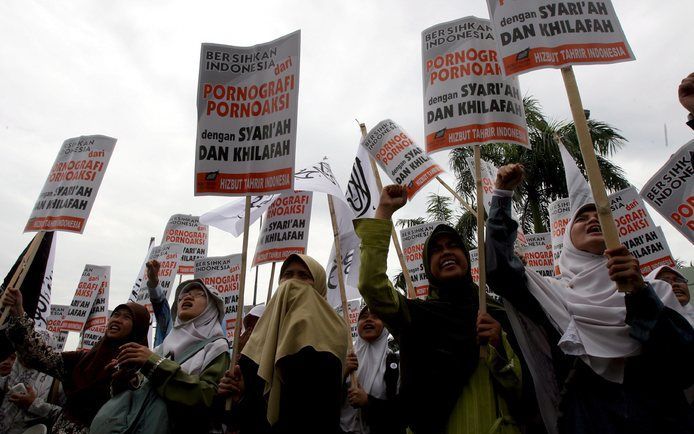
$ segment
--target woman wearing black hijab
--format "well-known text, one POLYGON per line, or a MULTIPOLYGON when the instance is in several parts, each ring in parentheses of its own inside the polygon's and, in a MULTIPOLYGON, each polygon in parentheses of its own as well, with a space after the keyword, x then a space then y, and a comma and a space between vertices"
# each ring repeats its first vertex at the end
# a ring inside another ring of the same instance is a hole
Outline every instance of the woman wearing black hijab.
POLYGON ((408 299, 395 291, 386 274, 388 249, 392 228, 391 215, 406 203, 406 190, 403 186, 391 185, 383 189, 375 218, 355 220, 355 229, 361 240, 361 261, 359 289, 369 308, 381 318, 388 329, 400 341, 401 363, 401 391, 403 417, 411 430, 416 434, 519 433, 518 428, 510 414, 505 396, 519 395, 521 387, 520 363, 507 341, 499 323, 489 315, 479 313, 478 290, 470 275, 469 256, 462 240, 455 230, 445 225, 437 226, 424 244, 423 265, 430 283, 430 293, 426 300, 408 299), (480 343, 486 347, 487 357, 480 360, 480 343))
POLYGON ((62 382, 66 398, 62 413, 52 428, 51 433, 58 434, 88 433, 88 428, 93 418, 103 404, 110 399, 110 390, 113 380, 120 384, 126 383, 130 376, 125 372, 114 376, 115 365, 113 361, 117 356, 121 345, 132 341, 147 346, 147 333, 149 325, 149 314, 143 306, 131 302, 117 306, 108 320, 104 337, 89 351, 54 352, 34 329, 34 321, 23 312, 21 292, 9 287, 5 294, 3 305, 11 307, 9 322, 6 332, 24 365, 28 367, 48 374, 62 382))

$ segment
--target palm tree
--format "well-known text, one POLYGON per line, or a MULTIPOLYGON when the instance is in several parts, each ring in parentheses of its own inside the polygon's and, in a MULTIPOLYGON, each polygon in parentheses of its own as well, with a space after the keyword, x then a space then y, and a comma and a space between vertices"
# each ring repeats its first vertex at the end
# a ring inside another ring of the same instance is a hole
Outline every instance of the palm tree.
MULTIPOLYGON (((577 163, 581 171, 585 173, 583 161, 573 123, 564 121, 548 121, 542 111, 539 103, 531 97, 524 97, 524 103, 529 139, 532 149, 504 143, 483 145, 481 149, 482 158, 492 163, 498 167, 510 163, 523 163, 526 173, 525 180, 516 191, 514 198, 515 206, 520 215, 522 228, 526 232, 546 232, 549 224, 547 207, 549 203, 559 198, 568 196, 561 156, 554 137, 557 133, 564 144, 577 163)), ((630 186, 622 170, 607 159, 623 146, 626 140, 616 129, 606 123, 594 120, 587 120, 590 130, 603 179, 608 190, 616 191, 630 186)), ((464 158, 472 156, 472 148, 457 148, 450 153, 450 165, 458 180, 456 189, 473 204, 475 200, 475 184, 464 158)))

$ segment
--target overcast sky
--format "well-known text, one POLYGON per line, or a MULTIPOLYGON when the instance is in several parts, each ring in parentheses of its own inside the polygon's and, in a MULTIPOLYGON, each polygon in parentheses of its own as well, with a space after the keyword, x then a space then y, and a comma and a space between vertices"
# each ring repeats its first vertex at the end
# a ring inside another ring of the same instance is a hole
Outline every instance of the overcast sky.
MULTIPOLYGON (((0 271, 4 275, 33 235, 21 232, 64 138, 100 133, 119 139, 83 235, 58 233, 53 302, 69 304, 85 263, 112 266, 110 307, 125 301, 145 255, 150 235, 160 239, 169 216, 176 213, 199 215, 230 200, 222 197, 193 197, 197 77, 201 41, 243 46, 269 41, 300 28, 302 32, 297 168, 329 156, 334 172, 344 186, 360 136, 355 117, 370 127, 386 117, 395 120, 423 145, 420 32, 435 24, 471 15, 488 17, 485 1, 208 1, 46 1, 6 0, 0 3, 0 169, 4 185, 0 190, 3 217, 0 221, 0 271)), ((641 187, 675 149, 694 136, 685 124, 686 114, 677 101, 676 88, 682 78, 694 70, 693 26, 694 4, 691 0, 648 1, 644 0, 612 0, 637 60, 631 63, 575 67, 585 107, 591 109, 591 117, 618 127, 630 142, 613 158, 634 185, 641 187), (665 148, 664 124, 671 144, 665 148)), ((570 113, 559 71, 545 70, 520 76, 522 92, 536 96, 551 119, 570 119, 570 113)), ((315 194, 308 253, 326 263, 332 239, 325 195, 315 194)), ((688 261, 694 260, 692 245, 654 212, 655 223, 662 225, 675 257, 688 261)), ((240 252, 241 240, 211 227, 209 256, 217 256, 240 252)), ((395 217, 423 216, 427 193, 445 191, 434 182, 395 217)), ((261 266, 259 293, 264 300, 270 266, 261 266)), ((252 300, 254 270, 248 273, 247 304, 252 300)), ((250 230, 250 256, 253 252, 258 232, 257 224, 250 230)), ((447 153, 437 153, 435 159, 448 170, 447 153)), ((392 254, 390 275, 399 270, 392 254)))

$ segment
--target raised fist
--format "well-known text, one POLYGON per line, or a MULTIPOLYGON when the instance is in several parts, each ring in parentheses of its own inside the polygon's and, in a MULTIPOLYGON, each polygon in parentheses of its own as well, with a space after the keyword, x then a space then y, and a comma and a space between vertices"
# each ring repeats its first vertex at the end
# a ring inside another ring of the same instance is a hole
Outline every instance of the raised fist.
POLYGON ((406 187, 394 184, 384 187, 382 190, 379 203, 374 216, 379 219, 390 219, 395 211, 403 207, 407 202, 407 192, 406 187))
POLYGON ((494 188, 501 190, 508 190, 513 191, 522 181, 524 177, 524 169, 522 164, 511 164, 500 167, 498 170, 494 188))

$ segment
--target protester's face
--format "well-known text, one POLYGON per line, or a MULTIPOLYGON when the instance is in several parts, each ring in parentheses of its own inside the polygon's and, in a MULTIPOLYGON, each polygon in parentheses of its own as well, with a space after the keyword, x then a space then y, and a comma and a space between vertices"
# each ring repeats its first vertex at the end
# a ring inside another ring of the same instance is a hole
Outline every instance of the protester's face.
POLYGON ((105 336, 111 339, 120 340, 127 338, 131 334, 133 327, 133 317, 131 312, 128 309, 120 308, 115 310, 107 322, 107 326, 105 336))
POLYGON ((248 314, 244 319, 243 321, 244 329, 251 330, 253 330, 259 319, 257 316, 248 314))
POLYGON ((204 289, 199 286, 193 286, 188 288, 180 294, 179 293, 177 315, 180 320, 185 321, 195 318, 203 313, 207 305, 207 295, 204 289))
POLYGON ((0 376, 6 376, 10 374, 12 368, 16 358, 16 353, 12 353, 0 363, 0 376))
POLYGON ((433 276, 439 281, 444 282, 452 280, 459 280, 467 274, 468 270, 468 263, 463 248, 458 239, 448 234, 441 234, 433 239, 430 243, 429 252, 430 269, 433 276))
POLYGON ((670 284, 675 295, 680 304, 684 306, 690 301, 690 294, 686 279, 671 271, 666 269, 657 274, 657 279, 664 281, 670 284))
POLYGON ((290 279, 300 280, 312 286, 315 282, 313 277, 309 269, 303 262, 295 260, 289 263, 283 271, 279 279, 279 283, 281 284, 290 279))
POLYGON ((595 207, 586 207, 576 216, 570 230, 570 237, 574 246, 579 250, 591 253, 598 255, 602 255, 606 247, 595 207))
POLYGON ((368 312, 363 314, 359 317, 358 324, 358 333, 361 338, 368 342, 373 342, 381 336, 384 326, 380 318, 374 314, 372 314, 368 312))

